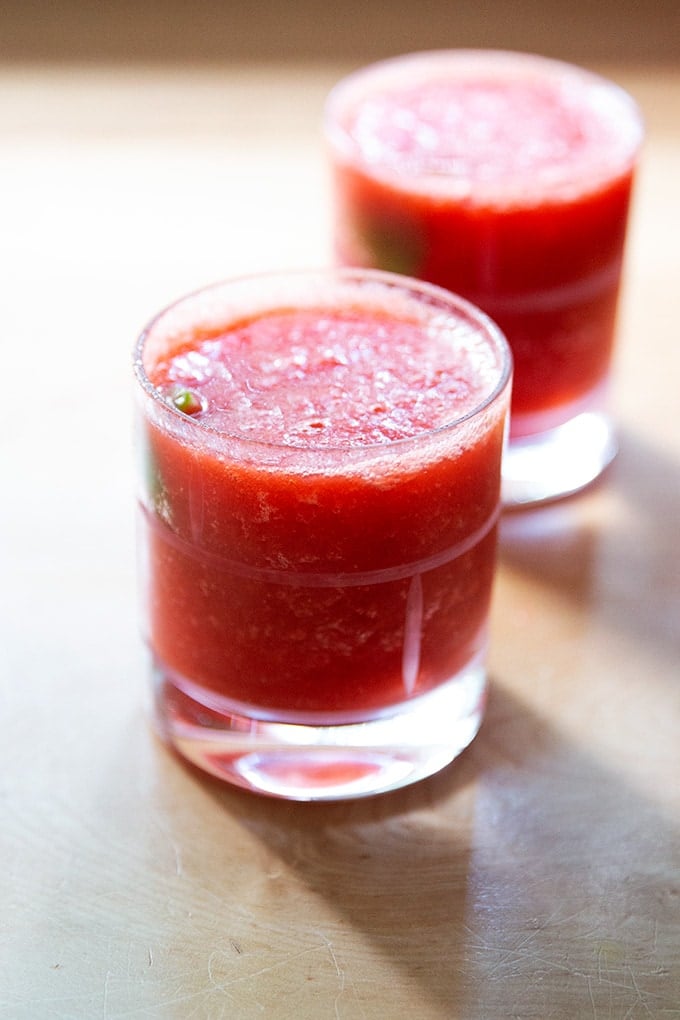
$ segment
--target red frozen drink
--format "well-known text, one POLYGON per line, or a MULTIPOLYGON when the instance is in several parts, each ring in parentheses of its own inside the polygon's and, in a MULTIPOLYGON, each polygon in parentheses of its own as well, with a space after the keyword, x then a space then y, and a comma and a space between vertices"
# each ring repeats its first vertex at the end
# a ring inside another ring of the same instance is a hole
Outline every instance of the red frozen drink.
MULTIPOLYGON (((466 714, 479 716, 483 694, 482 663, 494 565, 501 455, 509 384, 509 355, 500 332, 481 313, 443 291, 383 273, 296 274, 233 281, 184 299, 157 318, 142 337, 137 352, 144 468, 141 507, 147 568, 148 637, 156 668, 158 709, 165 732, 187 755, 222 776, 287 796, 329 796, 315 763, 310 795, 310 747, 296 791, 290 792, 289 762, 302 772, 299 743, 339 731, 351 746, 358 725, 381 727, 426 703, 429 696, 473 683, 477 698, 466 714), (258 781, 245 778, 242 765, 245 721, 252 737, 248 770, 258 754, 258 781)), ((361 776, 352 792, 374 792, 377 750, 370 742, 370 782, 346 748, 340 758, 361 776)), ((346 787, 334 761, 332 787, 346 787)), ((329 751, 319 754, 328 775, 329 751)))
MULTIPOLYGON (((483 309, 501 326, 512 348, 515 366, 508 473, 514 470, 512 451, 520 448, 525 462, 533 447, 538 478, 526 479, 530 491, 509 493, 509 502, 546 498, 580 487, 568 473, 592 476, 587 449, 578 467, 564 465, 562 477, 552 477, 559 436, 563 443, 575 430, 556 431, 581 415, 601 412, 611 363, 617 304, 633 174, 642 134, 639 111, 628 95, 608 81, 570 65, 525 54, 490 51, 446 51, 409 55, 365 68, 341 82, 328 99, 326 125, 334 172, 337 258, 340 264, 383 268, 427 280, 463 295, 483 309)), ((607 435, 605 460, 613 453, 612 437, 607 435)))

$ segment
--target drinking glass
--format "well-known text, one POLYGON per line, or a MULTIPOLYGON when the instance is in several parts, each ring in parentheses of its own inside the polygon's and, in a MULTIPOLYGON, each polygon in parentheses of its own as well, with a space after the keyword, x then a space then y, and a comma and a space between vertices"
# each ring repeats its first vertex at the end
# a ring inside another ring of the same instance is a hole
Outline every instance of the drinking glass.
POLYGON ((444 767, 472 740, 480 725, 485 701, 487 624, 494 572, 502 452, 511 385, 511 353, 499 328, 474 306, 442 289, 393 274, 360 269, 264 275, 230 280, 183 298, 154 318, 137 343, 134 360, 138 416, 140 552, 145 635, 150 654, 155 718, 160 733, 187 759, 218 777, 254 791, 298 801, 365 796, 416 781, 444 767))
POLYGON ((643 134, 640 112, 631 97, 614 83, 572 65, 530 54, 482 50, 453 50, 409 54, 361 68, 338 83, 327 98, 324 126, 332 172, 335 209, 335 251, 339 265, 375 267, 427 280, 462 295, 486 311, 504 331, 514 355, 514 375, 509 448, 503 470, 503 502, 518 507, 574 493, 598 477, 616 454, 617 442, 607 400, 631 189, 643 134))

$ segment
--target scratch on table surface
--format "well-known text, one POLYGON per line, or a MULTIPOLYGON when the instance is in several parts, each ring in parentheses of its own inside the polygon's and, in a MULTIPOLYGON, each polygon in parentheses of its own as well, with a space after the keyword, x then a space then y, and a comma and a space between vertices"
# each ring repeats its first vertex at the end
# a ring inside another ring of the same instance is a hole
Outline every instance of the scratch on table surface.
POLYGON ((224 950, 214 950, 208 960, 208 974, 212 987, 221 990, 225 990, 234 985, 248 981, 289 965, 291 961, 320 951, 324 946, 312 946, 287 955, 283 958, 271 964, 245 974, 221 980, 215 976, 213 968, 215 959, 224 956, 224 950))
POLYGON ((596 952, 596 968, 598 984, 602 987, 606 987, 608 992, 609 1010, 609 1016, 612 1017, 614 991, 616 983, 611 967, 611 963, 612 959, 620 959, 622 955, 621 947, 616 943, 610 943, 603 941, 598 941, 596 952))
POLYGON ((593 1020, 597 1020, 597 1009, 594 998, 592 986, 592 981, 589 975, 587 981, 588 991, 591 1005, 593 1013, 593 1020))
POLYGON ((170 846, 174 858, 175 872, 177 877, 183 876, 183 868, 181 851, 178 843, 158 817, 154 817, 154 821, 157 827, 168 842, 170 846))
MULTIPOLYGON (((346 974, 345 969, 341 968, 331 941, 323 932, 315 932, 323 941, 335 968, 340 984, 339 989, 335 997, 334 1004, 334 1011, 336 1020, 340 1020, 339 1004, 346 987, 346 974)), ((355 984, 350 975, 349 979, 355 1001, 359 1008, 361 1016, 365 1018, 365 1014, 358 997, 358 992, 355 984)))
POLYGON ((637 983, 635 976, 630 965, 627 969, 629 974, 639 1002, 644 1008, 647 1015, 652 1016, 651 1010, 649 1008, 646 996, 643 995, 637 983))
POLYGON ((111 970, 107 970, 107 971, 104 983, 103 998, 103 1012, 104 1018, 108 1016, 109 983, 113 975, 112 974, 111 970))
MULTIPOLYGON (((226 990, 217 985, 209 988, 202 987, 198 989, 184 991, 182 986, 178 987, 176 993, 170 997, 162 999, 162 1008, 182 1006, 181 1020, 188 1020, 200 1010, 201 1017, 205 1016, 205 1003, 209 1004, 211 1020, 221 1020, 223 1016, 234 1017, 233 1008, 235 997, 230 995, 226 990), (220 1002, 213 994, 216 989, 222 993, 229 1002, 220 1002), (220 1009, 219 1015, 214 1013, 214 1009, 219 1005, 220 1009)), ((265 1008, 258 1002, 254 1003, 261 1013, 265 1008)), ((137 1012, 135 1011, 125 1015, 136 1016, 137 1012)), ((116 1020, 123 1016, 123 1014, 116 1014, 116 1020)), ((164 1012, 163 1016, 170 1015, 164 1012)))
POLYGON ((499 956, 496 961, 487 971, 487 977, 492 977, 500 970, 509 965, 517 964, 520 960, 529 959, 534 964, 543 964, 549 969, 572 973, 573 968, 566 963, 562 963, 554 959, 545 959, 532 944, 537 937, 544 932, 550 923, 551 919, 528 932, 514 945, 507 947, 495 946, 490 943, 483 943, 471 946, 486 953, 495 953, 499 956))
MULTIPOLYGON (((670 1004, 664 988, 647 988, 640 982, 646 978, 658 977, 658 970, 632 968, 627 956, 627 945, 613 940, 599 940, 593 947, 593 967, 578 967, 578 961, 559 955, 551 956, 540 936, 548 930, 562 928, 567 921, 555 912, 545 920, 531 919, 532 928, 519 934, 512 945, 494 944, 493 938, 480 938, 480 932, 465 926, 470 935, 469 948, 483 955, 486 978, 498 980, 514 975, 526 974, 529 964, 534 974, 539 970, 567 975, 570 981, 583 981, 589 1004, 588 1014, 594 1020, 631 1020, 635 1017, 657 1017, 659 1008, 670 1004)), ((583 930, 579 938, 583 945, 590 945, 593 932, 583 930)), ((658 945, 658 924, 649 934, 653 947, 658 945)), ((680 1008, 664 1012, 664 1016, 680 1018, 680 1008)))
POLYGON ((340 1000, 345 988, 345 973, 340 967, 339 963, 331 942, 324 934, 319 932, 318 934, 324 943, 332 961, 339 980, 340 986, 334 1000, 334 1012, 336 1020, 340 1020, 339 1005, 340 1000))
MULTIPOLYGON (((113 1007, 113 1012, 109 1013, 108 990, 109 979, 114 979, 115 975, 109 969, 105 979, 101 1014, 93 1012, 93 1003, 98 997, 90 990, 75 994, 64 993, 59 995, 38 994, 21 1001, 23 1007, 36 1007, 31 1016, 42 1017, 47 1015, 45 1008, 49 1008, 49 1015, 57 1020, 71 1020, 75 1015, 91 1017, 96 1015, 101 1016, 103 1020, 110 1016, 116 1020, 121 1020, 125 1017, 140 1017, 139 1004, 123 1009, 119 1006, 113 1007), (82 1004, 87 1013, 73 1011, 82 1004), (67 1012, 60 1012, 63 1005, 67 1012)), ((162 1007, 172 1006, 193 1001, 197 1002, 196 1009, 201 1004, 197 1001, 204 999, 210 993, 203 989, 184 993, 179 989, 177 993, 163 1000, 162 1007)), ((16 1006, 16 1001, 0 998, 0 1011, 7 1007, 16 1006)), ((190 1014, 183 1010, 182 1015, 183 1020, 188 1020, 194 1011, 190 1014)), ((220 1020, 216 1016, 210 1020, 220 1020)))
MULTIPOLYGON (((207 969, 211 988, 227 994, 237 985, 242 985, 284 967, 289 967, 293 961, 321 953, 327 954, 332 963, 339 985, 334 1001, 334 1015, 336 1020, 340 1020, 340 1000, 347 987, 347 975, 340 963, 330 938, 320 932, 315 932, 322 944, 314 945, 287 954, 277 961, 249 972, 227 977, 220 977, 215 973, 217 960, 226 958, 223 949, 214 949, 208 958, 207 969)), ((355 1000, 365 1020, 365 1014, 358 1000, 358 992, 350 977, 350 983, 355 1000)), ((257 1001, 256 1006, 262 1013, 265 1007, 257 1001)), ((233 949, 233 940, 230 941, 233 949)))
MULTIPOLYGON (((498 946, 487 940, 471 941, 470 948, 481 950, 486 954, 490 952, 499 954, 500 958, 494 965, 489 973, 493 973, 513 957, 524 955, 523 950, 549 927, 557 915, 557 910, 552 915, 542 922, 532 918, 532 926, 515 945, 508 947, 498 946)), ((463 927, 469 932, 473 940, 478 940, 480 933, 467 924, 463 927)))
POLYGON ((174 856, 175 866, 175 873, 177 877, 181 877, 183 874, 183 867, 180 847, 174 838, 166 831, 165 834, 170 844, 174 856))

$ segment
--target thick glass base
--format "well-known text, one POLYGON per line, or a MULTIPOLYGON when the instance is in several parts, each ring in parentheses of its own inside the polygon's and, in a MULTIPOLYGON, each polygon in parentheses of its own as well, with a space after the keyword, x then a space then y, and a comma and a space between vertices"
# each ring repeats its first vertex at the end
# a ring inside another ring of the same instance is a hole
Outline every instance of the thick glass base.
POLYGON ((363 721, 341 722, 296 722, 257 718, 244 713, 242 706, 232 712, 208 697, 199 700, 194 686, 184 684, 156 662, 153 669, 155 717, 160 734, 186 759, 212 775, 243 788, 275 797, 299 801, 335 800, 368 796, 402 787, 436 773, 451 762, 474 738, 481 723, 486 697, 486 677, 481 656, 452 679, 431 692, 385 711, 382 715, 363 721))
POLYGON ((579 491, 597 479, 617 454, 617 443, 611 420, 602 412, 588 411, 577 415, 565 424, 537 434, 511 438, 504 457, 502 473, 502 503, 505 508, 528 506, 561 498, 579 491))

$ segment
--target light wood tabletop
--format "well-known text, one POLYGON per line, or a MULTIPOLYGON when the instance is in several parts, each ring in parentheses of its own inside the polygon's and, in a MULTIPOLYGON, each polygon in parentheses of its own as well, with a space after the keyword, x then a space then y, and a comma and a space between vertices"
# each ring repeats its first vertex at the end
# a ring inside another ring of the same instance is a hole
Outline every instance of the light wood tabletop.
MULTIPOLYGON (((621 432, 621 453, 601 482, 575 499, 503 518, 492 618, 491 697, 483 728, 470 748, 446 771, 409 789, 372 799, 324 805, 286 803, 234 790, 185 767, 151 732, 146 705, 147 668, 137 623, 131 350, 138 332, 163 305, 198 286, 238 273, 330 263, 329 183, 318 126, 330 85, 358 62, 348 48, 291 55, 262 47, 220 61, 215 37, 227 45, 228 29, 187 28, 189 59, 181 59, 181 24, 173 52, 146 54, 131 27, 118 50, 82 18, 83 45, 66 46, 78 4, 50 23, 61 50, 53 52, 36 3, 8 13, 0 75, 0 226, 2 349, 2 609, 0 641, 0 1019, 8 1020, 96 1020, 100 1018, 330 1020, 635 1020, 680 1018, 680 257, 680 77, 673 5, 622 6, 622 29, 610 49, 585 32, 582 61, 628 88, 643 106, 648 134, 633 210, 614 379, 614 404, 621 432), (214 39, 209 61, 194 59, 199 39, 214 39)), ((579 46, 544 20, 528 44, 575 60, 579 46)), ((464 44, 519 45, 502 18, 494 34, 476 26, 466 5, 464 44)), ((356 46, 362 60, 405 46, 402 32, 388 45, 356 46)), ((438 44, 458 45, 452 24, 438 44)), ((436 27, 446 23, 446 5, 438 5, 436 27)), ((141 20, 151 39, 153 18, 141 20)))

